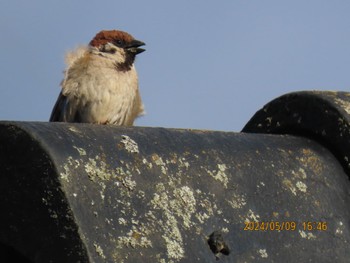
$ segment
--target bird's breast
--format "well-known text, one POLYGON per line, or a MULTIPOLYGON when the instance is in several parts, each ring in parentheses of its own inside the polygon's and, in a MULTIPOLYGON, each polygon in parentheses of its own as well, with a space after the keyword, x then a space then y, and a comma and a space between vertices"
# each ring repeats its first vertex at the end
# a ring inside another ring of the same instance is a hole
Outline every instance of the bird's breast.
POLYGON ((130 114, 135 111, 134 107, 141 107, 136 103, 139 99, 138 96, 138 80, 135 68, 133 67, 128 71, 119 73, 110 61, 96 60, 89 60, 87 64, 82 63, 81 65, 77 64, 67 72, 66 78, 63 82, 62 87, 65 94, 71 102, 77 109, 83 122, 104 123, 115 123, 120 125, 124 125, 125 120, 130 119, 130 114))

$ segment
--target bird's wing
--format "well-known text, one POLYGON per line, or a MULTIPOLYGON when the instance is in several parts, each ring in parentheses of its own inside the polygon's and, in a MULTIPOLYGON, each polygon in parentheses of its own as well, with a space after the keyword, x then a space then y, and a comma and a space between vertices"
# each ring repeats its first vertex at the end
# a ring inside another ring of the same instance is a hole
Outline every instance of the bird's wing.
POLYGON ((80 112, 73 112, 73 110, 77 111, 77 107, 73 107, 72 103, 68 99, 67 94, 71 91, 65 89, 64 84, 65 80, 68 76, 69 69, 78 61, 83 58, 87 50, 87 46, 81 46, 72 51, 71 51, 66 54, 65 61, 67 65, 67 69, 64 71, 65 77, 61 84, 63 87, 53 108, 49 121, 52 122, 80 122, 80 112))
POLYGON ((82 116, 82 112, 80 111, 84 110, 81 106, 79 107, 77 103, 79 103, 79 101, 70 101, 67 96, 64 95, 61 91, 55 104, 52 111, 49 122, 83 122, 82 116))
POLYGON ((53 108, 49 121, 52 122, 60 122, 64 121, 64 109, 66 108, 67 102, 67 97, 62 94, 62 91, 61 91, 53 108))

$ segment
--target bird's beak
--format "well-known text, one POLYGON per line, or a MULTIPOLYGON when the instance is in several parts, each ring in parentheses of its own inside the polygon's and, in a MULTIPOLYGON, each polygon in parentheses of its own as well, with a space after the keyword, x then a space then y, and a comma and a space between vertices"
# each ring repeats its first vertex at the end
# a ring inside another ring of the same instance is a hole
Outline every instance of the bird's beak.
POLYGON ((133 41, 129 43, 126 47, 127 51, 128 51, 136 55, 137 54, 141 53, 145 51, 146 50, 138 47, 146 45, 145 44, 144 42, 137 40, 133 40, 133 41))

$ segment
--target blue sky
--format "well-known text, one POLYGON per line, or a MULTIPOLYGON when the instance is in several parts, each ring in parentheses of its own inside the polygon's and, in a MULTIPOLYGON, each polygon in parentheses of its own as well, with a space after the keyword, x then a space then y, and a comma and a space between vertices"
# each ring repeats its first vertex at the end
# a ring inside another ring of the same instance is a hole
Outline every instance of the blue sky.
POLYGON ((136 64, 139 75, 140 88, 147 114, 135 122, 137 126, 204 129, 230 131, 240 131, 257 110, 273 99, 286 93, 303 90, 349 90, 350 83, 350 0, 299 0, 287 1, 273 0, 187 1, 183 0, 173 1, 102 1, 62 0, 58 1, 36 0, 26 1, 14 0, 0 2, 0 89, 1 93, 0 120, 37 121, 47 121, 60 89, 59 84, 63 76, 65 52, 89 41, 100 29, 119 29, 130 32, 135 38, 146 42, 146 52, 139 55, 136 64))

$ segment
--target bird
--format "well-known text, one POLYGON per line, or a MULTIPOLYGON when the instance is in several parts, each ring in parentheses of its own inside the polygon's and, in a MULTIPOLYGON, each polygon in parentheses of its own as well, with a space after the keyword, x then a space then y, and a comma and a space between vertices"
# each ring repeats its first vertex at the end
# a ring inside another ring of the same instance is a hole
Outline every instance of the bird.
POLYGON ((110 124, 122 126, 132 126, 136 118, 144 114, 144 106, 142 102, 139 89, 138 78, 134 63, 137 55, 145 51, 142 47, 145 43, 136 39, 128 33, 120 30, 102 30, 96 34, 94 38, 85 46, 81 46, 72 51, 68 52, 66 56, 66 62, 67 66, 64 72, 64 77, 61 83, 61 90, 52 111, 49 122, 93 123, 105 125, 110 124))

